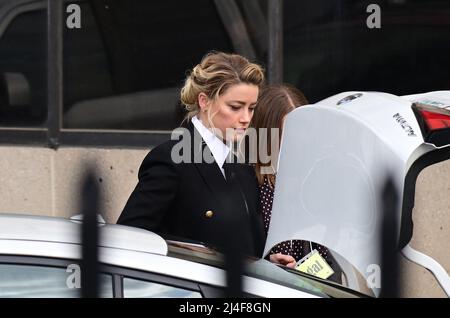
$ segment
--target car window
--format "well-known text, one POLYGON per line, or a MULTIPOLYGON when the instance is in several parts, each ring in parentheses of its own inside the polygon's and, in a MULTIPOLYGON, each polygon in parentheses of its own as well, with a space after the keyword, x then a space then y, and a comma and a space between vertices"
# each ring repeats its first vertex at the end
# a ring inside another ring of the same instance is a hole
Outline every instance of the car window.
POLYGON ((450 55, 446 53, 450 50, 450 37, 449 18, 450 2, 442 0, 434 1, 384 1, 380 3, 378 13, 381 28, 370 28, 369 17, 375 17, 369 6, 372 2, 356 0, 342 1, 284 0, 284 80, 300 88, 312 104, 340 92, 359 90, 388 92, 397 95, 403 95, 436 90, 448 89, 450 81, 450 55))
POLYGON ((344 298, 364 297, 365 296, 356 291, 349 289, 338 283, 328 280, 324 280, 302 272, 283 266, 278 266, 268 261, 262 259, 260 260, 251 262, 247 264, 246 271, 246 275, 257 278, 291 288, 311 293, 321 297, 344 298))
POLYGON ((138 279, 136 279, 125 277, 123 280, 123 289, 125 298, 203 298, 199 292, 181 288, 138 279))
POLYGON ((184 114, 179 103, 179 90, 184 81, 186 71, 197 63, 205 53, 211 50, 233 51, 232 44, 218 13, 213 1, 207 0, 183 1, 170 0, 160 1, 134 0, 135 1, 113 0, 106 5, 92 1, 80 1, 81 28, 64 28, 63 54, 64 76, 64 109, 63 124, 64 128, 130 129, 139 130, 171 130, 179 125, 184 114))
MULTIPOLYGON (((286 267, 280 267, 264 259, 259 259, 248 257, 246 261, 245 275, 260 279, 287 287, 310 293, 324 297, 359 297, 363 296, 359 292, 351 290, 347 288, 348 284, 343 285, 330 281, 322 280, 295 270, 291 270, 286 267)), ((224 256, 215 250, 200 244, 168 240, 168 245, 169 251, 168 255, 172 257, 188 260, 220 268, 225 270, 224 256)))
MULTIPOLYGON (((72 284, 71 271, 67 272, 66 268, 44 266, 13 264, 0 264, 0 298, 75 298, 80 297, 80 289, 72 284)), ((107 274, 100 274, 100 297, 107 298, 111 298, 113 294, 112 285, 112 276, 107 274)))
POLYGON ((44 126, 47 112, 47 9, 39 9, 41 10, 26 11, 22 13, 11 10, 0 26, 0 126, 31 127, 44 126))

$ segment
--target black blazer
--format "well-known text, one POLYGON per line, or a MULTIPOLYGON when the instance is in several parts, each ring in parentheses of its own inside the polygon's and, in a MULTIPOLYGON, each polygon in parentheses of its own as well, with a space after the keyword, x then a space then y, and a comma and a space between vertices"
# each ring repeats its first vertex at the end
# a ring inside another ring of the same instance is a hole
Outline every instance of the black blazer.
POLYGON ((198 163, 175 163, 171 158, 172 149, 191 159, 202 159, 201 150, 213 158, 209 149, 191 122, 188 127, 187 135, 183 134, 180 140, 184 140, 188 146, 181 150, 177 140, 168 141, 156 147, 146 156, 139 169, 139 181, 135 189, 132 193, 117 223, 147 229, 162 235, 167 238, 180 237, 199 241, 221 247, 226 242, 239 240, 239 251, 261 258, 265 241, 265 236, 260 206, 257 181, 252 167, 244 164, 228 164, 232 177, 224 178, 220 169, 215 161, 209 163, 202 160, 198 163), (188 156, 184 151, 188 150, 188 156))

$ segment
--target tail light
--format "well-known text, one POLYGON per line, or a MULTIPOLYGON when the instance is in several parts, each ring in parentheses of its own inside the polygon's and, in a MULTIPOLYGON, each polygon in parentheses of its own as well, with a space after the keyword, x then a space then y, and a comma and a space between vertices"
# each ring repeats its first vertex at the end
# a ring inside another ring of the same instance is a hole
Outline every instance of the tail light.
POLYGON ((420 126, 423 137, 425 141, 433 144, 438 147, 444 146, 450 144, 450 106, 445 107, 445 105, 431 105, 420 103, 414 103, 412 107, 420 126))

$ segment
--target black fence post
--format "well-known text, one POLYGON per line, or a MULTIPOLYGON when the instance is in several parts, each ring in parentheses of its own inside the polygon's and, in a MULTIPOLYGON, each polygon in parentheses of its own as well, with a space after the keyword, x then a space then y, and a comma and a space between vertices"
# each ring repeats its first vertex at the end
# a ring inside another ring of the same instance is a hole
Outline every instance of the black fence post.
POLYGON ((82 249, 81 272, 81 276, 82 298, 97 298, 99 294, 98 281, 99 274, 98 251, 98 246, 99 228, 97 222, 97 214, 99 210, 99 191, 93 171, 89 169, 82 184, 82 213, 83 217, 82 224, 82 249))
POLYGON ((399 290, 400 286, 399 281, 399 276, 400 272, 399 267, 399 254, 398 219, 396 206, 397 207, 399 200, 399 193, 390 176, 384 185, 382 193, 383 210, 381 244, 381 258, 382 262, 381 267, 381 290, 380 297, 387 298, 395 298, 399 297, 399 290))

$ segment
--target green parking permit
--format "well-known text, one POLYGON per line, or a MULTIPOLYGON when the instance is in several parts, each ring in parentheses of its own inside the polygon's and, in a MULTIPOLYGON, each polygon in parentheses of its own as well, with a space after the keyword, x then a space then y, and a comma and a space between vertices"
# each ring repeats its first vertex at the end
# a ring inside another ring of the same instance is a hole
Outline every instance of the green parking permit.
POLYGON ((296 270, 316 276, 323 279, 326 279, 331 276, 334 272, 333 270, 326 261, 319 253, 317 250, 313 250, 313 251, 297 263, 296 270))

